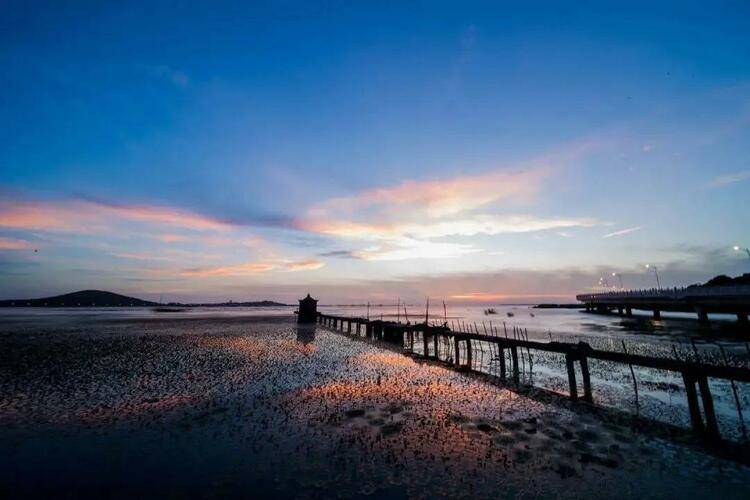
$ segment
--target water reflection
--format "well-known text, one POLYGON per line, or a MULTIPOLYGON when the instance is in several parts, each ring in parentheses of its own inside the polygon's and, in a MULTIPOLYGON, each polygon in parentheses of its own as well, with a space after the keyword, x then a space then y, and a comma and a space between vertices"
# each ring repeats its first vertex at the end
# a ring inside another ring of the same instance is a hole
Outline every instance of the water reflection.
POLYGON ((316 324, 297 324, 296 330, 297 332, 297 341, 306 346, 311 343, 315 341, 316 324))

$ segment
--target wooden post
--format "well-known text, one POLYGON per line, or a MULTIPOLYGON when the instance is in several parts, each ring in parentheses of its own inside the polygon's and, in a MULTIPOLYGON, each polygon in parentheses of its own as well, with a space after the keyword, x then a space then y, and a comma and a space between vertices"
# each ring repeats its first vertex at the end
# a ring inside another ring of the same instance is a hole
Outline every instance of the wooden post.
POLYGON ((686 394, 691 422, 694 431, 701 433, 704 431, 704 426, 700 411, 695 384, 695 378, 689 372, 683 372, 682 374, 685 385, 686 394))
POLYGON ((472 354, 473 356, 471 344, 471 340, 467 338, 466 342, 467 354, 467 364, 470 370, 473 369, 472 354))
POLYGON ((519 376, 519 367, 517 347, 515 345, 511 345, 510 349, 511 355, 513 374, 513 378, 517 383, 519 376))
POLYGON ((460 350, 459 346, 460 344, 459 340, 457 336, 454 336, 454 342, 455 358, 454 362, 457 367, 460 366, 460 350))
POLYGON ((699 321, 703 323, 707 323, 709 320, 707 312, 703 308, 697 307, 695 309, 698 316, 699 321))
POLYGON ((506 379, 506 372, 505 353, 505 349, 498 343, 499 358, 500 364, 500 374, 502 379, 506 379))
POLYGON ((654 309, 653 312, 653 319, 660 319, 661 315, 660 314, 660 310, 656 309, 654 309))
POLYGON ((711 393, 709 386, 707 376, 700 376, 698 379, 698 384, 700 391, 706 423, 706 429, 707 435, 713 438, 719 438, 719 431, 716 417, 711 393))
POLYGON ((349 319, 347 329, 347 333, 351 334, 352 330, 352 321, 350 320, 349 319))
POLYGON ((422 330, 423 342, 424 356, 426 359, 429 355, 429 344, 427 335, 426 330, 422 330))
POLYGON ((582 378, 584 389, 584 400, 590 403, 593 403, 592 391, 588 363, 587 358, 584 354, 580 359, 581 370, 582 374, 582 378))
POLYGON ((569 383, 570 397, 573 401, 578 399, 576 378, 575 371, 574 362, 574 358, 572 354, 568 353, 566 355, 566 363, 569 383))
POLYGON ((439 360, 439 343, 438 334, 434 332, 433 336, 434 350, 435 358, 439 360))

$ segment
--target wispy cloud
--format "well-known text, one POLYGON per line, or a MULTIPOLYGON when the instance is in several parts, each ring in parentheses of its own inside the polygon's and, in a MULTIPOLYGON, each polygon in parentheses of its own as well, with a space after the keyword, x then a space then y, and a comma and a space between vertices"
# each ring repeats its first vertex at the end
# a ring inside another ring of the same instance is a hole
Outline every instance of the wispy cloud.
POLYGON ((249 276, 266 273, 273 271, 282 271, 291 272, 320 269, 325 263, 312 259, 300 261, 273 261, 251 262, 233 265, 184 269, 180 274, 188 277, 249 276))
POLYGON ((21 250, 32 249, 33 245, 29 242, 24 240, 12 238, 8 238, 0 237, 0 250, 21 250))
POLYGON ((634 226, 636 227, 632 227, 616 231, 603 235, 602 238, 609 238, 622 236, 642 229, 642 226, 634 226))
POLYGON ((383 259, 396 260, 416 258, 450 258, 477 251, 468 243, 456 244, 434 241, 442 238, 454 236, 467 237, 541 231, 577 227, 589 227, 598 223, 595 219, 588 217, 547 217, 527 213, 528 209, 555 175, 567 163, 600 145, 581 141, 556 153, 534 158, 513 168, 502 168, 477 174, 461 175, 439 179, 407 180, 394 185, 365 190, 348 196, 332 198, 313 206, 293 224, 298 229, 327 236, 372 243, 369 247, 352 252, 349 256, 368 260, 383 259))
POLYGON ((325 265, 324 263, 314 259, 308 259, 308 260, 293 262, 287 262, 282 265, 282 269, 286 271, 293 272, 297 271, 314 270, 319 269, 325 265))
POLYGON ((454 258, 481 251, 467 244, 436 242, 406 238, 396 239, 352 253, 357 259, 376 261, 386 261, 416 259, 441 259, 454 258))
POLYGON ((91 233, 107 230, 116 222, 139 222, 167 227, 204 231, 222 231, 232 228, 231 224, 211 217, 174 207, 155 205, 135 205, 117 204, 77 199, 71 200, 45 201, 10 200, 0 202, 0 226, 15 229, 91 233))
POLYGON ((494 235, 508 233, 520 233, 572 227, 589 227, 597 224, 596 220, 589 218, 543 218, 530 215, 499 215, 477 214, 458 219, 431 220, 420 222, 364 223, 339 220, 311 222, 305 229, 324 234, 351 238, 374 239, 387 239, 400 237, 419 238, 425 239, 452 236, 494 235))
POLYGON ((423 181, 407 180, 395 186, 379 188, 364 191, 352 196, 334 198, 312 207, 307 214, 309 219, 328 219, 345 215, 353 216, 360 212, 366 212, 385 217, 389 215, 402 216, 406 213, 434 218, 465 212, 501 200, 528 200, 537 193, 548 169, 543 167, 528 170, 511 172, 502 171, 476 175, 462 176, 439 180, 429 180, 423 181))
POLYGON ((156 238, 165 243, 173 243, 185 241, 189 239, 187 236, 175 234, 162 234, 156 238))
POLYGON ((708 183, 708 187, 713 188, 721 187, 729 185, 735 183, 744 181, 750 179, 750 170, 747 170, 739 172, 719 176, 715 178, 708 183))

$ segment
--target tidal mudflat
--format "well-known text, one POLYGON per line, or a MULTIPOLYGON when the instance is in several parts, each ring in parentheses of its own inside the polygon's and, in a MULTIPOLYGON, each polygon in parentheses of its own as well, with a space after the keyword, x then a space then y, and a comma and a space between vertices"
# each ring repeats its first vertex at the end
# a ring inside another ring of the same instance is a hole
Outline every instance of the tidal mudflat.
POLYGON ((24 325, 0 328, 0 496, 11 498, 38 494, 110 497, 153 496, 400 497, 638 497, 749 498, 750 468, 712 456, 697 448, 661 439, 574 408, 531 398, 442 367, 419 362, 382 347, 319 328, 298 328, 289 317, 129 319, 66 323, 64 327, 24 325))

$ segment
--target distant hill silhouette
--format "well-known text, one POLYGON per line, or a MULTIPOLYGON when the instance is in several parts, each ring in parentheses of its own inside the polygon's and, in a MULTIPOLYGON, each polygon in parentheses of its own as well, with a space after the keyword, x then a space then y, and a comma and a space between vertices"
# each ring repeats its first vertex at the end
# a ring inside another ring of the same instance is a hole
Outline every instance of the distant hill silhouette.
POLYGON ((706 282, 703 286, 720 286, 743 285, 750 285, 750 273, 746 273, 741 276, 733 278, 725 275, 721 275, 717 276, 706 282))
MULTIPOLYGON (((159 303, 126 296, 106 291, 94 290, 85 290, 57 296, 35 299, 23 299, 1 300, 0 307, 132 307, 148 307, 159 306, 159 303)), ((187 304, 170 302, 167 306, 190 307, 263 307, 286 306, 286 304, 265 300, 254 302, 193 303, 187 304)))
POLYGON ((136 298, 105 291, 93 290, 85 290, 57 296, 35 299, 17 299, 0 301, 0 307, 24 306, 37 307, 102 307, 106 306, 117 307, 133 307, 154 306, 158 305, 156 302, 146 301, 136 298))

